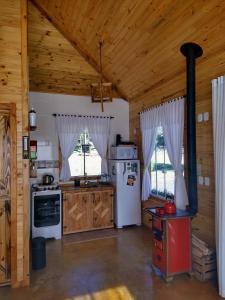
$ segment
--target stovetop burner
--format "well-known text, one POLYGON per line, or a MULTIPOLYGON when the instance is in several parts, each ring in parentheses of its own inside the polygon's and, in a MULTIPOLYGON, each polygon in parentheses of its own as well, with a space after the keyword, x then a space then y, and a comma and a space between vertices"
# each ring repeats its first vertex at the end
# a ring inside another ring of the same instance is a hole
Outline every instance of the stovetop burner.
POLYGON ((32 187, 35 191, 39 191, 54 190, 58 190, 60 189, 58 184, 56 183, 49 185, 37 184, 33 184, 32 187))

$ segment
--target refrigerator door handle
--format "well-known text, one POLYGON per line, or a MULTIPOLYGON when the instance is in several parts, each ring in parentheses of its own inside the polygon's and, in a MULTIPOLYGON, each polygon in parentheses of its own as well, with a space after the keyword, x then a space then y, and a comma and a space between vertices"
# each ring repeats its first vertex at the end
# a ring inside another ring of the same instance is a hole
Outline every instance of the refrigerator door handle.
POLYGON ((112 175, 116 175, 116 172, 114 164, 112 167, 112 175))
POLYGON ((123 176, 124 176, 126 172, 126 163, 124 161, 124 165, 123 176))

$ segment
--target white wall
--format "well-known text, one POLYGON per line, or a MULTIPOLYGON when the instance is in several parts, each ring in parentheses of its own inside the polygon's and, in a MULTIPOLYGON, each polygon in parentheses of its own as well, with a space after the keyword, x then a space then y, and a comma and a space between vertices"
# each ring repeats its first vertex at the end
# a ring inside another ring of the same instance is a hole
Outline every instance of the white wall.
MULTIPOLYGON (((33 107, 37 113, 37 130, 31 133, 31 139, 37 140, 40 142, 48 141, 50 145, 46 146, 38 147, 38 160, 58 160, 58 140, 55 128, 55 120, 52 114, 55 113, 60 113, 77 114, 75 113, 90 115, 101 115, 112 116, 115 118, 111 120, 111 127, 110 144, 114 144, 116 134, 121 134, 123 140, 129 140, 129 106, 128 102, 121 99, 115 99, 111 102, 104 104, 104 113, 101 112, 100 104, 93 104, 90 97, 86 96, 71 96, 67 95, 53 94, 30 92, 29 98, 30 102, 30 107, 33 107)), ((58 170, 49 170, 49 172, 53 174, 57 180, 58 174, 58 170)), ((47 172, 48 170, 37 170, 40 172, 47 172)))

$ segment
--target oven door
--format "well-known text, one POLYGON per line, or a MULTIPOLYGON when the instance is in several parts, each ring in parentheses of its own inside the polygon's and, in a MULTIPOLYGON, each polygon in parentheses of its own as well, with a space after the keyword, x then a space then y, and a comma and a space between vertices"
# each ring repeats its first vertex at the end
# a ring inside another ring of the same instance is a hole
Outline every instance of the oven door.
POLYGON ((60 222, 60 194, 51 194, 47 195, 35 195, 33 200, 34 206, 33 205, 34 213, 33 215, 34 219, 34 226, 37 227, 42 227, 58 225, 60 222))

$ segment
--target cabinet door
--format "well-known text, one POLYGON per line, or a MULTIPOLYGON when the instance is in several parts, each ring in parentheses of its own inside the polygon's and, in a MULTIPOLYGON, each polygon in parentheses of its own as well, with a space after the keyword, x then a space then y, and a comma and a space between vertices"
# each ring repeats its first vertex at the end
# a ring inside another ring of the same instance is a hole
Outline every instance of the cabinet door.
POLYGON ((83 192, 81 193, 64 193, 63 196, 63 233, 65 234, 74 232, 83 231, 92 227, 92 222, 93 218, 92 211, 92 202, 90 197, 90 193, 87 193, 83 192))
POLYGON ((102 228, 113 227, 113 191, 111 190, 107 190, 105 191, 97 191, 93 193, 92 193, 93 213, 93 227, 96 228, 102 228))

